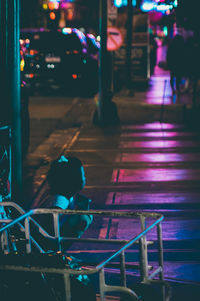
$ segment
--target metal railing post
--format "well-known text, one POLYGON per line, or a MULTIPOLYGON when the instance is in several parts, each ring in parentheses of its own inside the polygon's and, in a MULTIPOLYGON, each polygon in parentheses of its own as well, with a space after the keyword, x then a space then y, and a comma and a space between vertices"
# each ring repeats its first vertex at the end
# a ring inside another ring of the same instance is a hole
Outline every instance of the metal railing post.
MULTIPOLYGON (((159 276, 161 281, 164 281, 164 265, 163 250, 162 233, 162 229, 161 224, 160 222, 157 226, 157 231, 158 247, 158 261, 160 268, 161 266, 161 272, 160 270, 159 276)), ((166 300, 165 299, 165 287, 166 286, 162 285, 162 301, 166 300)))
POLYGON ((26 249, 27 253, 31 253, 31 245, 30 232, 30 228, 29 219, 31 218, 27 217, 24 222, 25 231, 26 245, 26 249))
POLYGON ((104 301, 105 299, 105 281, 104 268, 102 268, 99 273, 99 280, 100 296, 100 301, 104 301))
MULTIPOLYGON (((146 233, 145 235, 141 237, 139 241, 140 247, 140 270, 141 280, 145 282, 148 278, 148 263, 147 248, 146 233)), ((143 216, 140 217, 141 228, 142 232, 145 230, 146 224, 146 218, 143 216)))
POLYGON ((65 300, 67 301, 71 301, 71 288, 70 279, 70 275, 68 273, 64 273, 63 277, 64 279, 65 296, 66 297, 65 300))
POLYGON ((1 235, 1 247, 4 254, 8 254, 10 250, 9 248, 8 239, 8 235, 7 231, 4 231, 1 235))
POLYGON ((163 248, 162 235, 162 231, 161 224, 160 222, 157 226, 157 231, 158 241, 158 245, 159 257, 158 259, 159 265, 162 269, 160 273, 160 280, 164 280, 163 271, 164 271, 163 268, 164 264, 163 253, 163 248))
POLYGON ((125 254, 124 250, 123 250, 120 255, 120 278, 121 286, 127 287, 126 286, 126 275, 125 271, 126 273, 125 262, 125 254))
POLYGON ((58 246, 58 250, 61 251, 60 235, 60 228, 59 219, 59 215, 58 213, 54 213, 53 215, 54 225, 55 236, 57 239, 58 246))

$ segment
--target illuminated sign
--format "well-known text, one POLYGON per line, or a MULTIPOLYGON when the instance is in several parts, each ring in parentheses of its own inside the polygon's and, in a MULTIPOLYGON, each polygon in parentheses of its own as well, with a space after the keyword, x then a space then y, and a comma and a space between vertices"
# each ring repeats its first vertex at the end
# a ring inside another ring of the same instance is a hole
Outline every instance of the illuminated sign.
POLYGON ((178 1, 176 0, 172 1, 168 1, 168 3, 165 3, 165 0, 156 0, 152 1, 148 0, 146 1, 144 0, 142 4, 141 5, 141 10, 145 12, 148 12, 153 10, 158 11, 164 12, 164 13, 170 10, 171 10, 178 5, 178 1))
MULTIPOLYGON (((128 0, 114 0, 113 3, 116 7, 127 6, 128 4, 128 0)), ((135 6, 136 6, 136 0, 132 0, 132 5, 135 6)))

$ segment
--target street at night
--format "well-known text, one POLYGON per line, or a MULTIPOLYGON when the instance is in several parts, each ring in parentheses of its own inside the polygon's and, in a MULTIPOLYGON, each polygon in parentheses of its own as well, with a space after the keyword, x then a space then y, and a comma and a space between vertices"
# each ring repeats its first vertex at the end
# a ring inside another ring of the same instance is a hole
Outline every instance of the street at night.
POLYGON ((198 16, 189 0, 35 0, 30 3, 26 0, 10 0, 9 5, 0 0, 1 102, 0 117, 0 298, 4 301, 18 300, 81 301, 137 301, 198 301, 200 294, 200 128, 199 123, 200 105, 199 60, 200 37, 198 16))
MULTIPOLYGON (((34 179, 34 194, 45 180, 45 176, 50 162, 62 152, 67 155, 71 154, 81 158, 86 170, 87 182, 84 193, 92 199, 92 210, 121 210, 151 212, 158 212, 164 215, 164 219, 162 223, 165 267, 165 278, 171 282, 181 281, 180 287, 176 291, 173 284, 172 287, 177 300, 181 289, 188 284, 188 295, 190 291, 190 285, 199 281, 200 269, 198 258, 199 229, 199 181, 200 139, 199 132, 192 128, 190 123, 184 126, 181 122, 184 117, 182 104, 177 104, 173 108, 166 105, 162 123, 154 120, 156 116, 160 116, 162 108, 160 105, 150 104, 152 97, 149 90, 156 89, 152 87, 146 91, 136 93, 139 99, 145 96, 144 102, 136 103, 130 98, 116 95, 116 100, 120 117, 122 121, 120 126, 101 129, 91 124, 92 111, 96 108, 93 98, 31 97, 30 102, 31 131, 30 140, 30 150, 28 155, 26 168, 30 174, 26 182, 30 185, 30 180, 34 179), (142 124, 142 117, 145 113, 149 122, 142 124), (48 111, 44 110, 48 106, 48 111), (137 124, 133 121, 137 120, 137 124)), ((105 218, 102 220, 96 219, 85 235, 86 237, 128 239, 139 233, 139 226, 136 220, 112 220, 105 218)), ((70 253, 87 262, 97 262, 106 258, 113 249, 85 244, 74 246, 70 253)), ((47 189, 45 184, 35 199, 32 207, 41 206, 47 189)), ((135 262, 138 257, 136 249, 129 251, 126 256, 128 263, 135 262)), ((155 247, 150 246, 149 260, 151 264, 156 262, 156 251, 155 247)), ((155 231, 148 235, 150 240, 155 240, 155 231)), ((190 115, 190 103, 186 113, 190 115)), ((128 282, 134 281, 129 274, 128 282)), ((188 297, 185 291, 185 301, 188 297)), ((165 75, 165 79, 170 79, 165 75)))

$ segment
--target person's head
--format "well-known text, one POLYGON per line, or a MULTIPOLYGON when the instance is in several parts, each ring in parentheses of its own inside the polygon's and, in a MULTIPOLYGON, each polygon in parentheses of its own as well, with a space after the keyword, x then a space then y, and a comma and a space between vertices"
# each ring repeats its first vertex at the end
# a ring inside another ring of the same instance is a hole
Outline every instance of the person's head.
POLYGON ((84 169, 82 165, 82 163, 78 158, 69 156, 70 157, 66 157, 62 155, 56 160, 52 162, 49 170, 47 175, 47 179, 52 193, 57 194, 61 194, 70 197, 77 193, 78 192, 85 186, 85 178, 84 169))

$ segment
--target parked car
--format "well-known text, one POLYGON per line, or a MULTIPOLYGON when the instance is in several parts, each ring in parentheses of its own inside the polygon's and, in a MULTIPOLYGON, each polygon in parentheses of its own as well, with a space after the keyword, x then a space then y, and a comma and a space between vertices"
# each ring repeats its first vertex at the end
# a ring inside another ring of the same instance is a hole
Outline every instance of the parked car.
POLYGON ((25 78, 29 79, 33 90, 37 89, 41 92, 50 88, 61 88, 65 93, 75 92, 93 94, 97 93, 98 85, 98 59, 90 53, 86 37, 82 32, 75 28, 64 28, 61 30, 56 31, 44 30, 21 30, 21 43, 24 43, 25 54, 24 59, 24 74, 25 78))
POLYGON ((97 60, 98 60, 99 54, 100 44, 97 40, 93 34, 87 33, 86 36, 87 43, 88 47, 88 49, 91 55, 97 60))

